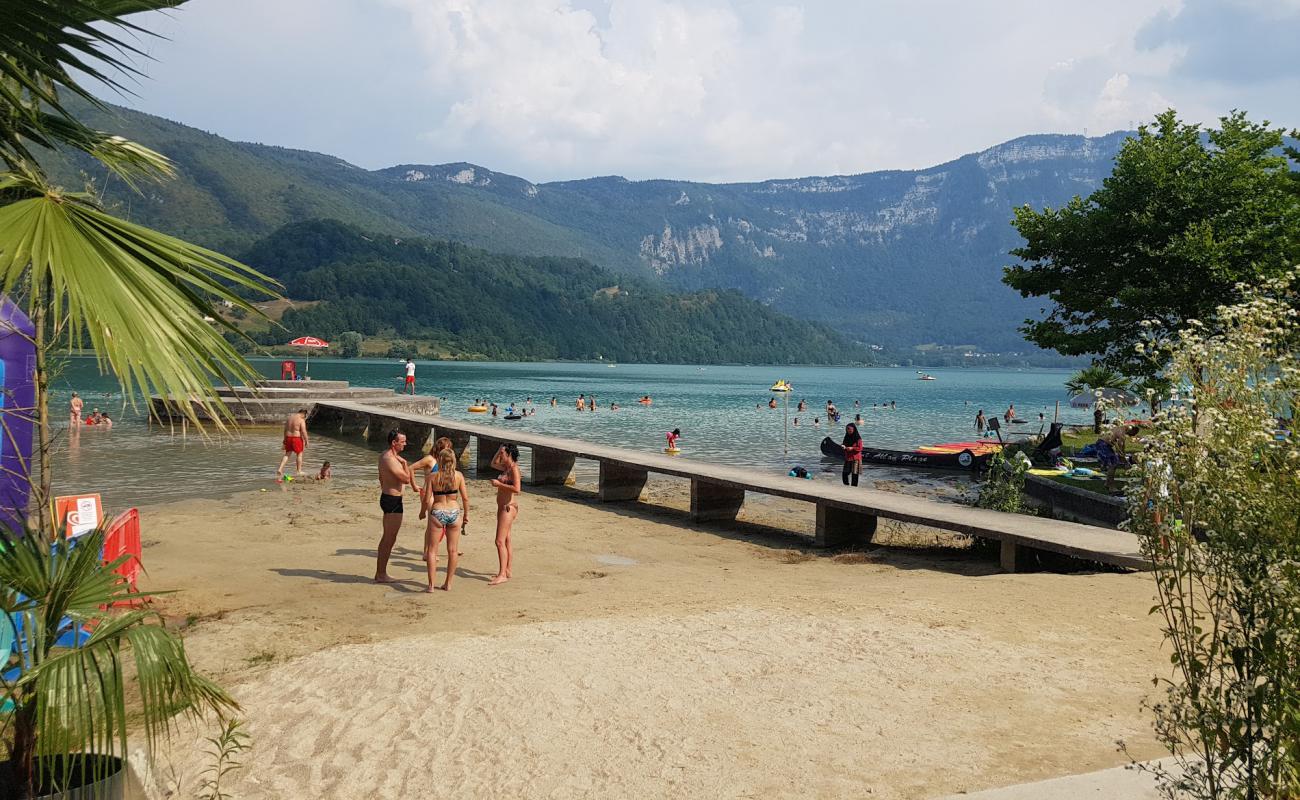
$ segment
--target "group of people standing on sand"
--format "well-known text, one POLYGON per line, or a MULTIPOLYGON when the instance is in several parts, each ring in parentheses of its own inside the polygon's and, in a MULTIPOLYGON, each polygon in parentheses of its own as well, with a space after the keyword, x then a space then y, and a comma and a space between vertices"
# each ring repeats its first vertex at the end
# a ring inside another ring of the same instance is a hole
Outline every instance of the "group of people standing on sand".
MULTIPOLYGON (((387 434, 388 447, 378 460, 382 530, 377 550, 375 583, 392 583, 394 579, 386 571, 403 520, 404 510, 403 495, 408 486, 420 497, 419 519, 427 519, 423 548, 428 580, 426 591, 449 590, 458 564, 460 537, 468 523, 469 499, 463 474, 457 469, 458 459, 450 439, 441 437, 435 441, 432 453, 411 464, 401 456, 407 445, 407 436, 396 428, 387 434), (435 587, 438 548, 445 539, 447 543, 447 569, 443 584, 435 587), (426 469, 423 488, 416 484, 415 474, 426 469)), ((519 514, 518 495, 522 492, 517 446, 508 442, 499 447, 491 462, 492 467, 502 472, 490 482, 496 490, 496 523, 495 544, 499 561, 498 573, 487 582, 489 586, 499 585, 512 577, 512 527, 519 514)))

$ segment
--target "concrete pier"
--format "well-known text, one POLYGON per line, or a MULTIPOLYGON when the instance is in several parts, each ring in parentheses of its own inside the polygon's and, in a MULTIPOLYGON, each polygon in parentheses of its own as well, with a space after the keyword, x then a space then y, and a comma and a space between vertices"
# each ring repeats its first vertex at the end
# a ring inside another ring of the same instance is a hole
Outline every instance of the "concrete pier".
POLYGON ((824 548, 871 543, 881 518, 940 529, 1001 542, 1003 569, 1019 571, 1035 564, 1038 551, 1131 569, 1148 569, 1136 536, 1128 532, 1033 516, 1003 513, 866 488, 842 486, 838 481, 811 481, 655 453, 634 451, 505 428, 451 420, 346 401, 319 402, 308 426, 333 435, 361 415, 367 417, 371 440, 392 425, 408 425, 452 438, 459 453, 465 453, 471 437, 477 440, 477 468, 481 475, 495 474, 489 462, 502 442, 509 441, 532 453, 533 485, 556 485, 568 480, 576 459, 595 460, 599 465, 598 498, 603 502, 625 502, 639 500, 650 472, 691 480, 691 517, 698 522, 733 520, 742 509, 746 492, 777 496, 812 503, 816 508, 815 544, 824 548))

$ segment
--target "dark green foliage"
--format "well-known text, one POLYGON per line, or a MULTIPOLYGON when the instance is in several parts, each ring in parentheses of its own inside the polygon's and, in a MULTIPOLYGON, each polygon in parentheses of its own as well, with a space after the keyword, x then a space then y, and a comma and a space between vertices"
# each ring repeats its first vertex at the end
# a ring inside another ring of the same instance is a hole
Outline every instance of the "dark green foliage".
MULTIPOLYGON (((523 257, 489 252, 454 243, 369 234, 335 221, 311 221, 287 226, 250 249, 247 259, 284 282, 292 298, 325 301, 313 307, 287 311, 282 320, 291 336, 308 334, 332 338, 347 330, 374 337, 389 328, 398 339, 389 355, 403 358, 415 352, 408 340, 422 340, 457 356, 497 359, 609 359, 641 362, 842 363, 866 361, 866 352, 825 327, 788 318, 733 291, 707 291, 683 295, 667 294, 643 281, 621 279, 586 261, 556 257, 523 257)), ((284 331, 267 333, 267 344, 284 340, 284 331)))
POLYGON ((1071 355, 1097 355, 1105 365, 1129 374, 1140 374, 1152 364, 1133 350, 1143 335, 1143 321, 1154 320, 1156 337, 1170 336, 1189 319, 1208 320, 1217 306, 1234 301, 1237 283, 1255 284, 1300 262, 1300 192, 1283 154, 1284 131, 1249 122, 1240 112, 1221 119, 1221 129, 1205 131, 1180 121, 1168 110, 1124 144, 1103 187, 1086 199, 1076 198, 1060 209, 1018 207, 1014 224, 1026 243, 1011 252, 1023 262, 1006 269, 1004 281, 1027 297, 1047 297, 1053 304, 1044 320, 1028 320, 1022 329, 1035 344, 1071 355))

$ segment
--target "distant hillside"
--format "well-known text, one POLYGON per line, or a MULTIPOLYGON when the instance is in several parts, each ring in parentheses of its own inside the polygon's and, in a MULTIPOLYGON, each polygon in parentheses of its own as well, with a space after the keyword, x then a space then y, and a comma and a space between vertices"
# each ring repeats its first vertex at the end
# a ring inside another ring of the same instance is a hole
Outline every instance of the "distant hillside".
MULTIPOLYGON (((138 198, 110 180, 106 197, 132 218, 236 254, 286 223, 326 217, 397 235, 429 235, 507 253, 586 258, 616 273, 644 276, 672 289, 733 288, 782 312, 831 324, 852 338, 897 349, 921 343, 974 344, 986 350, 1027 350, 1015 328, 1039 308, 1000 283, 1001 270, 1019 239, 1009 223, 1016 204, 1060 205, 1076 194, 1087 195, 1107 176, 1125 133, 1097 137, 1030 135, 929 169, 732 184, 709 184, 664 180, 632 182, 616 177, 538 184, 471 164, 403 165, 370 172, 326 155, 230 141, 149 115, 119 109, 114 120, 87 110, 87 120, 161 150, 178 162, 181 177, 138 198)), ((90 164, 62 164, 63 179, 73 183, 90 164)))
MULTIPOLYGON (((429 343, 440 350, 458 356, 497 359, 609 359, 640 362, 733 363, 863 363, 868 354, 830 329, 783 315, 733 291, 707 291, 670 295, 646 281, 620 279, 588 261, 555 257, 526 257, 495 253, 455 243, 372 234, 336 221, 313 221, 288 225, 248 250, 249 263, 282 281, 291 297, 321 303, 286 311, 281 319, 291 336, 310 334, 331 338, 346 330, 429 343)), ((286 333, 277 330, 259 337, 266 344, 283 343, 286 333)))

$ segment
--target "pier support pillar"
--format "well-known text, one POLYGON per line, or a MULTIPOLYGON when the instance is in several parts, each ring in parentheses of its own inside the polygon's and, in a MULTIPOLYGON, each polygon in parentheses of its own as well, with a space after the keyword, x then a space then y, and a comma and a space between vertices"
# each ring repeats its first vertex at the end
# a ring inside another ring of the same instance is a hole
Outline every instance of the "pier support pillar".
POLYGON ((601 502, 634 501, 639 499, 648 477, 648 471, 619 465, 601 460, 599 471, 598 497, 601 502))
POLYGON ((817 503, 816 511, 815 547, 832 547, 853 544, 869 544, 875 535, 878 520, 875 515, 852 511, 822 503, 817 503))
POLYGON ((487 476, 492 469, 491 462, 498 450, 506 441, 502 439, 498 439, 479 434, 476 438, 477 445, 476 474, 482 477, 487 476))
POLYGON ((460 466, 467 466, 468 449, 471 437, 470 433, 440 426, 435 424, 431 435, 435 438, 445 437, 451 440, 453 449, 456 454, 460 466))
POLYGON ((692 522, 719 521, 734 521, 743 504, 745 494, 744 490, 727 485, 705 481, 698 478, 691 478, 690 509, 692 522))
POLYGON ((1000 567, 1002 571, 1011 573, 1035 571, 1040 568, 1040 559, 1046 551, 1020 544, 1010 540, 1002 539, 1000 543, 1000 567))
POLYGON ((575 462, 575 454, 567 452, 538 446, 532 446, 532 467, 530 485, 536 486, 549 485, 565 485, 569 483, 575 462))
POLYGON ((340 432, 345 414, 341 410, 328 406, 317 404, 312 407, 307 419, 307 423, 309 431, 318 431, 330 434, 340 432))
POLYGON ((343 436, 351 436, 366 437, 370 424, 370 414, 355 412, 341 412, 338 431, 343 436))

